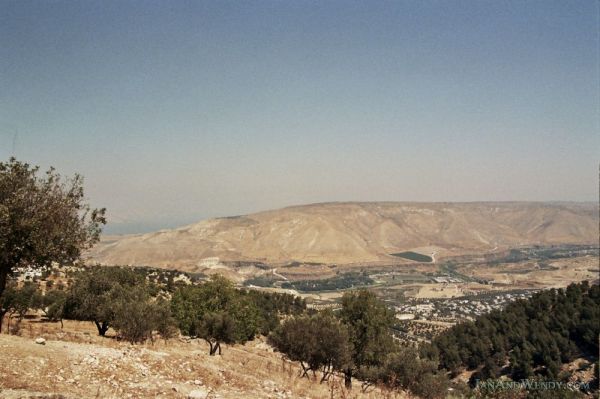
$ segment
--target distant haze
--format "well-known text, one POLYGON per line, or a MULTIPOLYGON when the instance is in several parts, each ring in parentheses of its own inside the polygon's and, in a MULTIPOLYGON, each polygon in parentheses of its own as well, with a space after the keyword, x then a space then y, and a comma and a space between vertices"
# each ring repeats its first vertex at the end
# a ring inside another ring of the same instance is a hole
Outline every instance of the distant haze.
POLYGON ((434 253, 439 257, 498 251, 525 245, 582 244, 596 244, 598 235, 598 207, 591 204, 509 203, 376 203, 329 203, 292 207, 242 216, 207 220, 175 229, 144 234, 106 238, 89 253, 91 263, 114 264, 147 265, 199 272, 211 258, 227 261, 262 261, 272 264, 296 261, 347 264, 359 262, 390 262, 395 259, 391 254, 409 250, 428 255, 434 253))
POLYGON ((94 206, 108 207, 108 233, 140 232, 181 225, 212 217, 244 214, 298 204, 332 201, 597 201, 600 140, 599 23, 598 1, 538 1, 465 1, 329 2, 123 1, 69 2, 2 1, 0 9, 0 161, 12 155, 45 168, 53 164, 63 174, 84 174, 86 193, 94 206))

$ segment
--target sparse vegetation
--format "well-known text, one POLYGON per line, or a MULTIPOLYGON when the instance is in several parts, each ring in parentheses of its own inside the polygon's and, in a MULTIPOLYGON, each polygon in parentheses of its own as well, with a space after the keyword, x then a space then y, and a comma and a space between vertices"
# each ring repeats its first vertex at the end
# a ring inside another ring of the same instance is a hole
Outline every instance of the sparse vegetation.
POLYGON ((269 336, 269 342, 288 359, 299 362, 303 370, 302 375, 307 377, 310 371, 316 380, 316 372, 321 371, 321 382, 326 381, 334 371, 344 375, 346 387, 350 389, 353 377, 359 378, 362 382, 363 393, 369 386, 382 385, 389 389, 407 390, 422 397, 433 398, 445 397, 448 381, 444 373, 438 371, 438 364, 434 361, 420 358, 416 350, 399 347, 392 338, 391 329, 394 315, 372 293, 363 290, 346 294, 342 300, 343 308, 336 314, 326 310, 313 315, 303 315, 287 320, 269 336))
POLYGON ((360 380, 363 391, 374 386, 410 392, 418 397, 437 398, 445 397, 449 385, 446 370, 456 374, 466 369, 474 370, 472 381, 508 376, 513 379, 528 378, 565 380, 570 374, 564 373, 562 365, 580 356, 592 358, 597 351, 599 293, 597 285, 575 284, 564 290, 542 291, 529 300, 519 300, 511 304, 503 311, 495 311, 480 317, 474 322, 460 324, 438 335, 431 344, 422 344, 420 350, 401 347, 392 339, 392 332, 401 333, 392 312, 371 292, 364 290, 348 292, 342 298, 339 311, 307 312, 305 302, 289 294, 277 294, 237 288, 229 281, 218 276, 200 284, 179 286, 170 301, 166 283, 158 284, 149 281, 145 273, 121 267, 93 267, 74 273, 72 283, 64 291, 52 289, 42 294, 43 283, 27 282, 10 285, 0 299, 0 306, 18 320, 12 332, 18 331, 20 319, 31 309, 41 309, 47 321, 60 321, 71 318, 94 321, 100 334, 113 327, 117 337, 131 343, 154 342, 157 334, 166 339, 175 336, 178 326, 184 334, 200 338, 207 342, 209 355, 221 354, 223 344, 245 343, 260 334, 270 335, 268 341, 288 359, 301 365, 301 375, 325 383, 335 376, 342 376, 349 388, 354 378, 360 380), (552 317, 548 317, 548 309, 552 309, 552 317))

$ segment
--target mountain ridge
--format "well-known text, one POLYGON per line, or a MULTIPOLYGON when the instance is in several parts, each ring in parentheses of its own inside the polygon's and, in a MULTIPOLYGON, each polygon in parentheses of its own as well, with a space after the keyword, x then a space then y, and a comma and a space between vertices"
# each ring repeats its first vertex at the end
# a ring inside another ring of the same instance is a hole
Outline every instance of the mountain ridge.
POLYGON ((256 261, 275 263, 294 261, 345 264, 360 262, 379 262, 391 259, 390 253, 411 250, 443 254, 477 253, 524 245, 581 244, 598 243, 598 206, 592 203, 582 202, 482 202, 332 202, 298 205, 243 215, 208 219, 176 228, 141 234, 107 237, 89 253, 90 262, 104 264, 123 264, 178 268, 193 272, 208 258, 218 258, 223 261, 256 261))

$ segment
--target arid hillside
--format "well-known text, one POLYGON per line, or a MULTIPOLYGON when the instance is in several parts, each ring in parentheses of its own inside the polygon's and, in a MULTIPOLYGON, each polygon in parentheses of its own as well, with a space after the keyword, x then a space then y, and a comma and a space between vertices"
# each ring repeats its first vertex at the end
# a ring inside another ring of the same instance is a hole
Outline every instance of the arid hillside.
POLYGON ((111 398, 235 399, 239 398, 306 399, 332 398, 373 399, 378 398, 401 399, 409 396, 400 390, 393 392, 370 389, 369 393, 362 393, 359 380, 352 392, 343 388, 343 378, 337 375, 322 384, 300 376, 300 367, 297 362, 284 361, 280 353, 276 353, 260 338, 244 345, 226 346, 222 356, 208 356, 208 344, 200 340, 173 339, 168 342, 159 340, 152 344, 130 345, 111 336, 107 338, 98 337, 93 324, 89 322, 65 321, 63 330, 58 323, 47 323, 36 320, 24 320, 18 335, 0 334, 0 399, 40 398, 111 398))
POLYGON ((194 271, 218 259, 222 261, 260 261, 273 264, 295 261, 344 264, 359 262, 372 262, 398 259, 392 253, 411 250, 439 258, 440 256, 494 251, 523 245, 576 244, 594 244, 598 238, 598 207, 589 203, 529 203, 525 202, 475 203, 389 203, 329 203, 298 206, 247 215, 207 220, 179 228, 138 235, 116 236, 105 238, 89 255, 90 262, 103 264, 146 265, 194 271))

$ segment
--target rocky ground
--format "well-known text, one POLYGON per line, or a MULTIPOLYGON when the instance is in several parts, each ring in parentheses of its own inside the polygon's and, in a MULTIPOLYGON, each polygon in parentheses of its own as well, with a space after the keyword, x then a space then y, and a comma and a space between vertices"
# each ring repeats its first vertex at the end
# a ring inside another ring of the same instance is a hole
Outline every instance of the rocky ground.
POLYGON ((99 338, 92 323, 66 321, 62 330, 59 323, 47 323, 36 320, 24 320, 17 335, 0 334, 0 398, 207 398, 220 399, 237 398, 402 398, 404 394, 375 391, 362 393, 358 385, 351 391, 346 391, 339 377, 323 384, 300 378, 297 365, 284 361, 261 339, 242 346, 224 347, 223 356, 208 356, 208 345, 201 341, 181 339, 136 345, 120 342, 111 337, 99 338))

